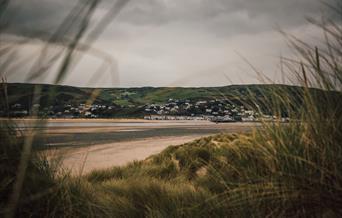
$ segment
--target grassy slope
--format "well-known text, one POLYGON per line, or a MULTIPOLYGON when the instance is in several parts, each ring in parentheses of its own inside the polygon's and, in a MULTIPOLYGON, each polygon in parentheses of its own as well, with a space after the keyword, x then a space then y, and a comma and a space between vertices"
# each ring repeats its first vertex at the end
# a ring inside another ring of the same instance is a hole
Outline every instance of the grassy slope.
MULTIPOLYGON (((269 96, 268 89, 281 85, 231 85, 233 86, 219 87, 197 88, 182 88, 178 87, 172 88, 163 87, 159 88, 146 87, 140 88, 104 88, 98 89, 100 92, 96 99, 96 102, 106 104, 115 103, 119 105, 126 105, 130 104, 137 105, 142 105, 152 103, 165 103, 169 98, 178 99, 187 99, 194 100, 205 99, 209 100, 214 99, 222 99, 227 98, 231 100, 247 98, 249 92, 258 93, 260 98, 262 92, 269 96)), ((42 103, 48 103, 49 95, 50 92, 54 93, 53 99, 49 104, 64 103, 62 102, 84 103, 88 100, 92 93, 96 89, 90 88, 83 88, 67 86, 47 85, 42 85, 43 89, 42 96, 43 100, 42 103)), ((8 88, 9 102, 13 103, 17 102, 27 106, 30 99, 32 101, 33 92, 35 84, 8 83, 8 88)), ((299 90, 302 88, 290 86, 281 86, 290 91, 293 90, 299 90)))
MULTIPOLYGON (((150 157, 143 161, 133 162, 125 166, 96 171, 84 176, 71 177, 66 174, 62 177, 57 178, 53 176, 51 166, 44 166, 38 161, 30 163, 25 184, 34 183, 23 190, 22 196, 36 196, 20 202, 17 214, 21 218, 30 215, 57 217, 268 217, 337 217, 341 212, 342 197, 340 173, 342 164, 341 149, 332 144, 324 151, 312 144, 313 141, 302 139, 306 126, 297 122, 287 126, 274 124, 267 124, 263 128, 248 135, 222 134, 204 138, 182 145, 169 147, 159 154, 150 157), (322 158, 328 158, 322 166, 322 158), (304 148, 311 145, 310 151, 304 148)), ((7 173, 11 175, 15 171, 8 169, 7 173)), ((4 205, 0 205, 0 214, 4 205)))
POLYGON ((330 175, 323 175, 327 172, 341 172, 341 160, 336 159, 336 152, 341 153, 340 149, 331 152, 327 155, 331 158, 323 170, 321 163, 321 157, 316 148, 312 146, 311 157, 305 160, 301 159, 308 152, 301 146, 310 145, 301 141, 298 131, 303 131, 301 124, 282 127, 275 124, 271 125, 277 125, 273 133, 262 130, 249 135, 227 135, 223 134, 204 138, 179 146, 172 146, 160 153, 140 162, 135 162, 123 167, 115 167, 111 169, 96 171, 74 181, 81 184, 79 188, 84 190, 80 197, 86 193, 96 193, 88 203, 98 205, 104 208, 108 206, 111 216, 124 217, 260 217, 272 216, 276 217, 330 216, 334 217, 342 212, 338 206, 342 203, 341 183, 337 184, 338 178, 331 180, 330 175), (277 135, 284 134, 285 138, 277 135))
MULTIPOLYGON (((67 104, 77 105, 81 103, 91 102, 106 105, 115 105, 115 112, 110 116, 132 118, 141 118, 144 114, 144 110, 142 106, 153 103, 166 103, 170 98, 175 99, 190 100, 194 101, 199 100, 204 100, 223 99, 228 100, 231 104, 247 106, 245 108, 261 111, 266 114, 274 112, 270 104, 276 93, 288 97, 287 102, 292 102, 293 107, 291 108, 293 112, 298 111, 296 105, 302 105, 304 89, 302 87, 283 85, 234 85, 222 87, 190 88, 183 88, 179 87, 171 88, 164 87, 158 88, 147 87, 139 88, 103 88, 99 89, 54 85, 41 85, 43 91, 39 97, 42 108, 50 106, 56 106, 63 111, 63 106, 67 104)), ((8 85, 9 106, 18 103, 25 105, 25 108, 30 108, 33 97, 34 84, 22 84, 14 83, 8 85)), ((330 98, 339 100, 342 97, 336 92, 325 92, 321 90, 311 88, 309 91, 316 98, 324 98, 327 94, 330 98)), ((281 116, 288 116, 287 110, 289 106, 286 102, 280 110, 283 112, 281 116)), ((0 110, 6 107, 0 104, 0 110)))

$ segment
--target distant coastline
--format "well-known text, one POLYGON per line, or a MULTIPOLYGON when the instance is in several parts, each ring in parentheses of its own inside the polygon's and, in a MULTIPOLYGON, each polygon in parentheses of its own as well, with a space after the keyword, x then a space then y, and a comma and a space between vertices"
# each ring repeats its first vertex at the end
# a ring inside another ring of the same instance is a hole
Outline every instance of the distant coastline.
POLYGON ((27 117, 21 118, 10 118, 0 117, 0 120, 16 120, 31 121, 42 120, 46 121, 63 122, 86 122, 90 121, 95 122, 114 122, 112 121, 119 122, 133 122, 131 121, 138 122, 152 122, 150 121, 139 118, 96 118, 32 118, 27 117))

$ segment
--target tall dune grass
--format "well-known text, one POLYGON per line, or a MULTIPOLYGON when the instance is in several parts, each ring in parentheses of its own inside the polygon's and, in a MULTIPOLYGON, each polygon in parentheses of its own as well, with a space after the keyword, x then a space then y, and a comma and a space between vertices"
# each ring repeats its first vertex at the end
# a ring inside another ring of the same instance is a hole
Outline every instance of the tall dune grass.
MULTIPOLYGON (((11 20, 17 16, 7 9, 11 6, 12 1, 6 0, 1 3, 0 16, 0 32, 1 36, 0 51, 0 73, 1 81, 0 99, 6 107, 5 111, 8 115, 10 102, 7 95, 6 78, 7 74, 11 73, 15 74, 23 64, 28 69, 28 83, 38 78, 44 78, 49 74, 52 67, 58 64, 55 74, 54 84, 59 84, 72 70, 85 52, 101 60, 103 64, 96 73, 98 79, 103 73, 105 68, 114 69, 112 59, 105 53, 91 47, 92 42, 96 40, 112 19, 114 19, 129 0, 121 0, 113 1, 111 7, 107 9, 96 25, 92 24, 90 21, 100 2, 96 0, 79 1, 52 34, 27 32, 22 36, 11 36, 11 32, 6 30, 12 26, 11 20), (35 43, 40 42, 43 48, 35 55, 22 59, 19 54, 23 46, 32 42, 35 43)), ((33 129, 25 132, 18 131, 14 123, 10 120, 0 120, 0 217, 64 217, 70 217, 83 214, 87 215, 89 211, 76 210, 74 202, 82 196, 87 197, 92 195, 87 193, 76 198, 73 193, 82 190, 81 182, 71 180, 68 175, 62 176, 57 174, 58 170, 35 150, 37 146, 33 144, 35 135, 40 133, 33 129)), ((34 92, 31 103, 30 114, 31 118, 37 118, 38 111, 33 104, 39 104, 40 96, 42 91, 40 86, 36 86, 34 92)), ((52 102, 55 96, 55 90, 48 90, 49 97, 47 101, 52 102)), ((76 205, 90 205, 92 201, 77 202, 76 205)), ((88 101, 92 103, 97 94, 96 89, 88 101)), ((37 125, 45 121, 37 120, 37 125)))
MULTIPOLYGON (((266 93, 261 92, 264 96, 262 104, 273 115, 279 118, 285 116, 289 117, 289 123, 262 121, 262 127, 255 130, 252 134, 243 136, 229 136, 221 135, 200 140, 181 146, 168 148, 163 152, 141 163, 125 167, 91 173, 88 178, 91 182, 99 184, 112 181, 128 181, 140 177, 160 180, 178 184, 192 184, 197 193, 200 190, 207 190, 206 199, 200 202, 195 201, 187 211, 198 216, 257 217, 342 217, 341 207, 342 203, 342 102, 341 86, 342 82, 342 31, 339 25, 331 21, 324 20, 321 22, 311 21, 316 25, 320 26, 324 32, 325 39, 324 46, 318 47, 306 43, 292 36, 286 36, 296 55, 297 59, 284 59, 283 73, 290 74, 302 88, 296 92, 288 92, 281 86, 273 88, 266 93), (271 92, 272 97, 267 99, 271 92)), ((145 216, 151 216, 146 208, 141 210, 145 216)), ((185 213, 178 213, 179 217, 190 215, 185 213)), ((150 203, 147 197, 145 207, 150 203)), ((252 103, 261 103, 255 99, 252 103)), ((249 97, 254 98, 252 92, 249 97)), ((259 113, 265 113, 260 109, 259 113)))
POLYGON ((342 95, 341 91, 342 79, 341 44, 342 31, 339 25, 331 21, 324 20, 320 22, 311 21, 322 28, 325 38, 324 45, 319 48, 308 44, 293 36, 286 36, 290 44, 297 55, 297 59, 285 59, 284 68, 303 88, 299 93, 289 93, 284 91, 281 86, 273 89, 272 98, 263 102, 273 114, 280 118, 285 114, 290 117, 290 122, 285 125, 279 122, 263 122, 263 126, 259 129, 242 144, 229 146, 227 162, 227 170, 218 170, 216 178, 227 187, 228 196, 223 200, 224 204, 231 205, 235 215, 237 211, 242 214, 247 211, 251 211, 250 215, 261 217, 267 216, 302 217, 341 217, 342 191, 342 170, 341 166, 342 154, 342 95), (238 179, 231 185, 232 169, 238 171, 238 179), (299 103, 296 99, 302 99, 299 103))

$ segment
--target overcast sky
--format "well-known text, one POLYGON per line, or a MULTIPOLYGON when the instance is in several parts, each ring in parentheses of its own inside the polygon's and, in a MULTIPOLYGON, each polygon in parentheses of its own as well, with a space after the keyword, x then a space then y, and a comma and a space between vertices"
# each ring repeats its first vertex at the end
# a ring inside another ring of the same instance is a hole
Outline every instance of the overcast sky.
MULTIPOLYGON (((291 56, 284 38, 278 31, 279 27, 286 32, 297 36, 310 42, 314 42, 320 38, 322 31, 308 23, 306 18, 310 17, 319 19, 322 15, 332 17, 320 0, 132 0, 125 4, 118 5, 121 10, 116 11, 111 21, 92 44, 92 48, 111 60, 112 68, 101 68, 101 74, 98 73, 103 60, 92 53, 84 56, 62 82, 64 84, 83 86, 129 87, 146 86, 223 86, 223 85, 260 82, 244 59, 246 59, 263 73, 280 83, 279 64, 279 56, 291 56)), ((2 32, 5 38, 20 39, 30 39, 20 47, 18 58, 25 60, 21 66, 6 72, 7 78, 10 82, 23 82, 27 81, 29 66, 38 55, 47 38, 55 31, 78 1, 74 0, 13 0, 7 8, 7 26, 2 32)), ((91 18, 91 28, 96 28, 97 23, 108 11, 115 1, 107 1, 100 3, 91 18)), ((31 82, 52 83, 56 66, 49 71, 49 75, 31 80, 31 82)), ((334 4, 335 0, 325 0, 324 2, 334 4)))

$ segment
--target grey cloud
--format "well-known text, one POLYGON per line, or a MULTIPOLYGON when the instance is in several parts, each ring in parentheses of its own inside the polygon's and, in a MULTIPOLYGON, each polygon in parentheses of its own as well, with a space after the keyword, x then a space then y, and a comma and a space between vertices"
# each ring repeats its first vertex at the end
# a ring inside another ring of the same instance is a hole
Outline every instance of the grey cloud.
POLYGON ((325 0, 324 3, 319 0, 223 0, 190 0, 186 1, 182 0, 133 0, 125 9, 118 18, 118 22, 125 23, 135 26, 155 26, 172 25, 169 23, 178 23, 180 27, 185 26, 188 28, 199 28, 218 36, 227 37, 234 35, 256 33, 271 30, 277 27, 286 28, 294 27, 302 25, 307 22, 306 17, 318 18, 323 12, 327 17, 332 17, 332 15, 324 4, 336 5, 338 0, 325 0))
MULTIPOLYGON (((260 16, 269 18, 274 21, 278 21, 282 24, 298 24, 297 22, 307 16, 319 14, 324 5, 322 1, 318 0, 234 0, 171 0, 147 0, 143 1, 139 0, 133 0, 123 13, 121 17, 123 21, 130 21, 138 24, 154 22, 160 20, 166 22, 179 20, 186 21, 200 21, 214 18, 222 14, 236 13, 238 11, 246 12, 251 20, 260 16)), ((336 4, 337 0, 327 0, 324 2, 332 5, 336 4)))
MULTIPOLYGON (((300 25, 306 22, 305 17, 315 17, 322 12, 323 4, 320 0, 212 0, 131 0, 121 13, 117 20, 118 24, 119 23, 135 26, 144 26, 142 25, 154 26, 167 25, 168 23, 177 22, 192 28, 199 26, 218 35, 260 32, 271 29, 278 25, 283 28, 300 25)), ((29 35, 33 35, 41 32, 50 33, 54 31, 78 1, 76 0, 11 0, 7 12, 11 20, 2 20, 2 25, 4 22, 8 23, 7 31, 16 34, 29 35)), ((100 9, 105 9, 113 2, 109 0, 104 0, 100 5, 100 9)), ((337 0, 326 0, 323 2, 335 5, 337 0)), ((102 16, 98 12, 97 16, 102 16)))
MULTIPOLYGON (((239 67, 243 64, 235 51, 240 53, 257 65, 260 63, 264 68, 273 72, 274 68, 269 63, 270 55, 277 55, 285 49, 281 39, 274 35, 274 30, 277 25, 288 32, 293 30, 301 32, 308 26, 305 17, 319 18, 322 13, 337 20, 329 11, 320 0, 131 0, 120 13, 93 46, 108 53, 109 53, 117 60, 122 86, 167 85, 175 81, 184 81, 180 85, 221 85, 225 84, 223 73, 233 77, 248 77, 239 71, 239 67), (198 82, 191 78, 200 74, 198 82)), ((12 14, 7 31, 12 34, 23 35, 29 38, 31 33, 41 31, 50 33, 58 27, 70 10, 79 1, 75 0, 12 0, 7 13, 12 14)), ((82 79, 90 76, 92 67, 97 64, 90 61, 83 61, 79 70, 75 70, 72 77, 66 81, 72 84, 82 85, 84 81, 82 79)), ((95 12, 93 22, 97 22, 114 2, 110 0, 103 0, 95 12)), ((335 4, 338 0, 324 0, 330 4, 335 4)), ((256 80, 246 80, 252 83, 256 80)))

